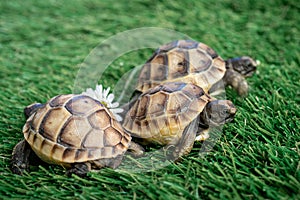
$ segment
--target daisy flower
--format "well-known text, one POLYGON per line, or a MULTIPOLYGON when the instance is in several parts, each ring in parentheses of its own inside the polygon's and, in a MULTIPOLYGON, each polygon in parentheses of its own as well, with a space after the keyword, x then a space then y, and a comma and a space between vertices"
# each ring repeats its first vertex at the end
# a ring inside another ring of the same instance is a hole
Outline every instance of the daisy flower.
POLYGON ((109 94, 110 88, 104 89, 102 85, 96 85, 96 89, 94 90, 91 88, 86 89, 86 91, 81 94, 86 95, 95 99, 99 101, 113 113, 117 120, 118 121, 122 121, 122 117, 117 113, 122 113, 124 110, 121 108, 117 108, 119 107, 119 103, 117 102, 113 102, 114 96, 113 92, 109 94))

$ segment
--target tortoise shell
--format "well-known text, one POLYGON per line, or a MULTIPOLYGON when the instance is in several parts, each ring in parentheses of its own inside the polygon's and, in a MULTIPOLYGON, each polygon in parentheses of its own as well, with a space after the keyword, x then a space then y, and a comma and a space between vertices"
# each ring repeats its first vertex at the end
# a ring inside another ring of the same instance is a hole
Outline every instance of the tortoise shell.
POLYGON ((163 145, 169 144, 177 141, 181 138, 184 128, 194 120, 202 111, 210 99, 210 96, 207 95, 201 87, 193 84, 181 82, 169 82, 150 89, 141 95, 139 97, 135 103, 127 113, 123 123, 123 128, 133 136, 138 138, 142 138, 144 141, 157 143, 163 145))
POLYGON ((149 89, 164 82, 175 82, 179 81, 181 82, 192 83, 201 87, 207 92, 213 84, 221 80, 224 75, 226 70, 225 65, 225 61, 212 49, 205 44, 189 40, 179 40, 164 45, 157 49, 152 56, 141 69, 138 81, 137 90, 143 93, 149 89))
POLYGON ((53 98, 29 117, 23 129, 24 137, 36 154, 43 160, 48 163, 66 165, 77 162, 86 162, 106 158, 113 158, 123 154, 128 148, 131 136, 123 131, 123 129, 109 110, 98 101, 87 96, 70 94, 68 95, 60 95, 53 98))

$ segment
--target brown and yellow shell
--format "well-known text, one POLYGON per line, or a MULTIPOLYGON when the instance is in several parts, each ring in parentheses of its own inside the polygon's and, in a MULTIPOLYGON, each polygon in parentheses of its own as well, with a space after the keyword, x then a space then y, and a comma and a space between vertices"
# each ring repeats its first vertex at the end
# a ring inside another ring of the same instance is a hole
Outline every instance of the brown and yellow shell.
POLYGON ((68 163, 85 162, 105 158, 113 158, 124 153, 127 149, 131 140, 131 136, 123 131, 123 129, 109 110, 98 101, 83 95, 78 95, 70 94, 68 95, 60 95, 53 98, 29 117, 23 129, 24 137, 34 151, 40 158, 46 162, 55 164, 68 165, 68 163))
POLYGON ((189 40, 179 40, 164 45, 159 48, 155 52, 142 68, 139 77, 138 84, 136 89, 142 93, 155 86, 165 82, 181 82, 192 83, 201 87, 207 92, 211 87, 215 83, 222 79, 225 74, 226 69, 224 60, 212 49, 205 44, 189 40))
POLYGON ((184 128, 192 122, 202 111, 210 99, 210 98, 201 87, 193 84, 180 82, 173 82, 160 85, 150 89, 141 95, 135 103, 127 113, 123 123, 123 128, 133 136, 138 138, 142 138, 144 141, 157 143, 163 145, 169 144, 177 141, 181 138, 184 128))

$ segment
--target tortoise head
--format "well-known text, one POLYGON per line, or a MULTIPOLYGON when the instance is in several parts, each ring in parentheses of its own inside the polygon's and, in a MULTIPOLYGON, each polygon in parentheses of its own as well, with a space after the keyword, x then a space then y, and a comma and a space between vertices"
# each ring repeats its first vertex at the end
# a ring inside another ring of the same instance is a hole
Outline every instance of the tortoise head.
POLYGON ((27 119, 40 108, 44 106, 44 104, 37 103, 33 103, 35 104, 32 104, 24 108, 24 114, 26 118, 27 119))
POLYGON ((247 56, 241 56, 243 57, 233 58, 226 61, 227 67, 232 67, 234 71, 238 72, 240 74, 245 77, 248 77, 252 75, 255 71, 257 67, 258 63, 254 60, 251 58, 247 56))
POLYGON ((226 123, 232 121, 237 110, 231 101, 227 100, 215 100, 208 103, 201 114, 201 120, 205 125, 212 126, 218 126, 226 123))

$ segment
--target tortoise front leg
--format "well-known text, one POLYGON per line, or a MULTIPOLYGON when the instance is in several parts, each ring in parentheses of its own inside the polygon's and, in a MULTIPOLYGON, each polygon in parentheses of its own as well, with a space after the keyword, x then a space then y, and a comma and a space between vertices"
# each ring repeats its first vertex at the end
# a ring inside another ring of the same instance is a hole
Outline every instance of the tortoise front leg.
POLYGON ((140 145, 132 141, 131 141, 130 145, 128 149, 128 152, 134 157, 140 157, 145 153, 145 149, 140 145))
POLYGON ((248 91, 248 85, 244 77, 248 77, 252 75, 255 71, 259 63, 250 57, 246 56, 241 56, 243 57, 233 58, 226 60, 226 72, 224 78, 223 76, 223 81, 224 81, 226 85, 230 85, 237 91, 239 95, 243 96, 247 95, 248 91))
POLYGON ((248 93, 249 87, 247 82, 243 76, 237 72, 232 69, 227 69, 224 78, 223 76, 223 81, 224 81, 226 85, 230 85, 237 91, 240 96, 246 96, 248 93))
POLYGON ((27 140, 23 140, 17 144, 14 148, 13 150, 12 157, 11 169, 13 173, 21 175, 24 171, 28 171, 29 169, 29 157, 32 150, 30 146, 26 141, 27 140))
POLYGON ((185 128, 180 139, 179 140, 176 144, 170 144, 165 147, 168 159, 175 160, 175 161, 179 159, 183 156, 189 154, 193 147, 195 141, 196 135, 196 133, 198 129, 198 123, 199 117, 198 117, 195 119, 186 127, 185 128))
POLYGON ((205 129, 199 127, 196 138, 195 137, 195 141, 198 141, 199 142, 207 140, 210 136, 209 133, 209 128, 205 129))

